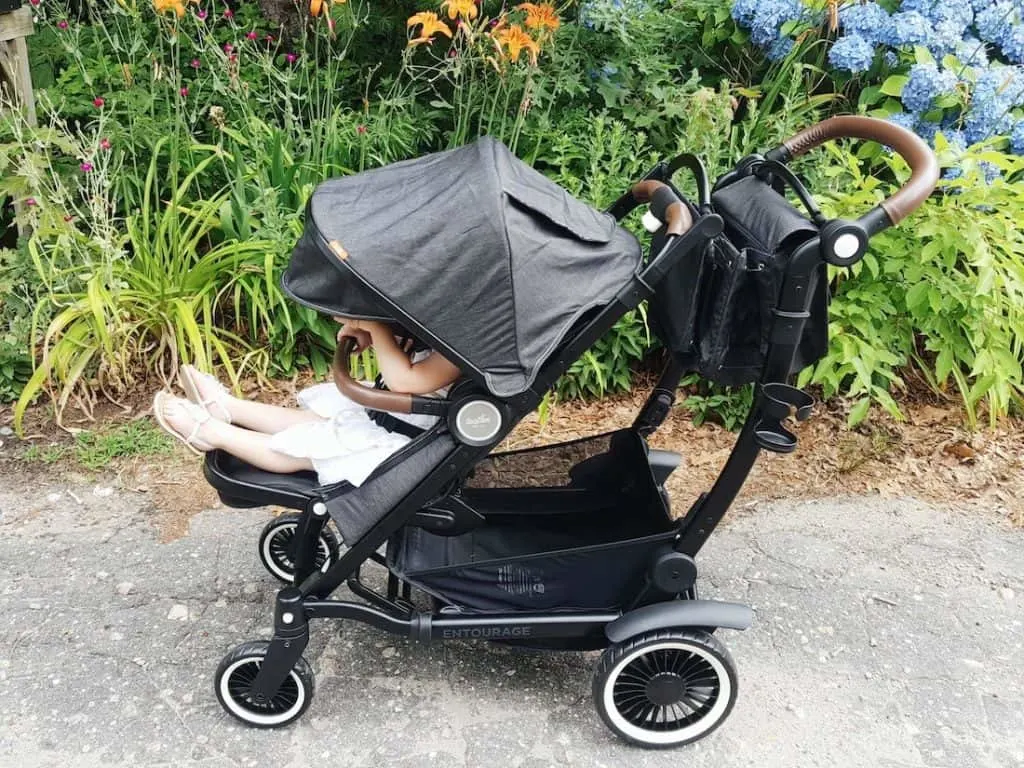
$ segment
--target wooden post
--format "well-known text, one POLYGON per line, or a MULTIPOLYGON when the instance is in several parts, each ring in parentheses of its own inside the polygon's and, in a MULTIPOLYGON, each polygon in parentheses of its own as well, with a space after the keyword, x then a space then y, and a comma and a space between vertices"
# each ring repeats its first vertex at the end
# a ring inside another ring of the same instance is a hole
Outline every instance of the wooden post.
POLYGON ((35 106, 30 74, 28 52, 26 38, 32 34, 34 30, 31 8, 23 7, 12 12, 0 14, 0 87, 8 92, 8 97, 23 108, 30 124, 35 125, 36 119, 35 106))
MULTIPOLYGON (((0 95, 24 110, 25 118, 31 126, 36 125, 36 115, 26 39, 34 30, 32 13, 29 7, 22 7, 12 12, 0 14, 0 95)), ((22 203, 15 202, 14 206, 16 218, 21 221, 22 203)), ((28 233, 25 225, 18 223, 18 234, 24 238, 28 233)))

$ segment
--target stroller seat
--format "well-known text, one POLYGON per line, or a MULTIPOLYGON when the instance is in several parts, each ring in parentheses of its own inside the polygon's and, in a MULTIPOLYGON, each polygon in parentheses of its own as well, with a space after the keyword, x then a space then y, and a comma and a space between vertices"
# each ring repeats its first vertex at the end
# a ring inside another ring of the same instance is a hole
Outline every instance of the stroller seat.
MULTIPOLYGON (((222 450, 207 452, 204 467, 204 474, 209 483, 216 489, 221 500, 227 507, 246 508, 274 505, 303 511, 311 502, 322 498, 324 486, 320 485, 315 471, 303 471, 287 474, 275 473, 257 468, 222 450)), ((332 492, 342 491, 348 482, 329 486, 332 492)))

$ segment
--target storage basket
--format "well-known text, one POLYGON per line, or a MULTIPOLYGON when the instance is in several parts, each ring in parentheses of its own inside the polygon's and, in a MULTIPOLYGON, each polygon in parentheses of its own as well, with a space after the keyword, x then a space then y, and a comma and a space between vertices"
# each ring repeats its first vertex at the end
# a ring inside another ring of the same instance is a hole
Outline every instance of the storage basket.
POLYGON ((414 528, 402 530, 389 547, 390 566, 399 577, 443 601, 468 610, 503 612, 567 609, 592 610, 617 608, 634 600, 643 586, 647 569, 656 552, 670 545, 676 530, 651 472, 643 439, 630 429, 580 441, 492 456, 482 465, 463 491, 463 499, 488 519, 484 526, 460 536, 442 537, 414 528))

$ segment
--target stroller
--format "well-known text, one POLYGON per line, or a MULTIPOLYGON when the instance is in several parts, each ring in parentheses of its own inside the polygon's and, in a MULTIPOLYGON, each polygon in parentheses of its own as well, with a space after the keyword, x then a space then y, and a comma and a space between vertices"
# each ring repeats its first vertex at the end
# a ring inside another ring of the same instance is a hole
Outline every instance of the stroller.
POLYGON ((351 618, 418 641, 476 639, 545 650, 604 650, 593 676, 593 702, 604 723, 619 737, 644 747, 674 747, 705 737, 726 719, 737 697, 737 670, 716 630, 745 630, 753 621, 750 607, 698 597, 696 555, 727 511, 761 450, 791 452, 798 442, 783 422, 810 416, 811 397, 787 383, 793 373, 824 355, 827 341, 827 264, 848 268, 863 256, 871 236, 899 222, 929 196, 939 178, 936 157, 918 137, 893 123, 849 115, 825 120, 763 155, 750 155, 712 186, 699 160, 689 154, 657 165, 604 214, 576 200, 492 139, 322 184, 309 201, 306 228, 282 281, 291 299, 326 314, 386 321, 456 364, 465 375, 442 400, 359 385, 349 374, 351 339, 337 349, 332 375, 340 391, 397 430, 393 412, 438 416, 357 488, 344 483, 321 487, 313 473, 277 474, 259 470, 221 451, 207 454, 204 474, 229 507, 277 505, 297 511, 272 520, 259 539, 259 556, 269 572, 287 584, 276 594, 273 640, 242 643, 225 656, 215 674, 215 693, 226 712, 254 727, 280 727, 299 719, 315 693, 312 668, 303 657, 312 620, 351 618), (559 445, 507 452, 492 451, 572 364, 619 319, 643 302, 669 361, 632 427, 559 445), (665 483, 682 457, 645 443, 669 413, 680 378, 689 370, 730 385, 757 381, 756 400, 718 481, 680 516, 671 515, 665 483), (898 192, 856 220, 826 219, 786 162, 831 139, 847 137, 880 141, 905 158, 913 173, 898 192), (648 252, 616 222, 646 203, 644 223, 653 234, 648 252), (671 183, 682 167, 694 173, 699 198, 691 204, 671 183), (362 574, 371 562, 386 569, 386 586, 367 583, 362 574), (344 582, 356 599, 330 598, 344 582), (801 202, 804 212, 786 200, 786 188, 801 202))

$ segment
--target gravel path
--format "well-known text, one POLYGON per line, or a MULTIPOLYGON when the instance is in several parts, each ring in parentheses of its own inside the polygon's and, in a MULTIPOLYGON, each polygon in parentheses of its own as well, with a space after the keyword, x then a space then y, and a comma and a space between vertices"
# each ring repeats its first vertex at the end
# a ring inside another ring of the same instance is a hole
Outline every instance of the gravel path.
POLYGON ((745 633, 721 633, 740 668, 740 698, 724 727, 696 746, 652 753, 624 746, 604 730, 591 705, 589 691, 594 655, 517 653, 483 644, 417 646, 357 624, 317 623, 307 655, 317 675, 317 696, 303 721, 283 731, 254 731, 237 724, 221 711, 212 694, 212 673, 224 652, 240 641, 267 636, 275 584, 255 559, 255 543, 267 511, 210 510, 195 517, 187 537, 159 544, 145 495, 90 486, 31 485, 23 478, 0 475, 0 558, 5 570, 0 605, 6 618, 0 629, 0 761, 2 768, 121 766, 336 766, 620 766, 897 768, 1008 768, 1024 765, 1024 532, 977 514, 934 508, 914 501, 861 498, 761 506, 740 514, 715 535, 701 556, 704 596, 749 602, 756 610, 755 625, 745 633))

